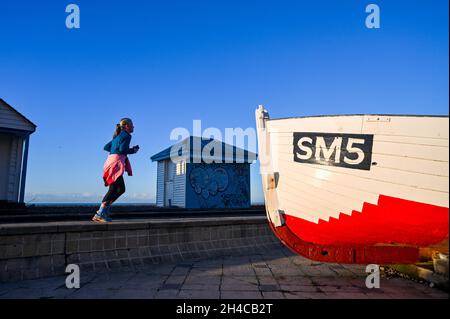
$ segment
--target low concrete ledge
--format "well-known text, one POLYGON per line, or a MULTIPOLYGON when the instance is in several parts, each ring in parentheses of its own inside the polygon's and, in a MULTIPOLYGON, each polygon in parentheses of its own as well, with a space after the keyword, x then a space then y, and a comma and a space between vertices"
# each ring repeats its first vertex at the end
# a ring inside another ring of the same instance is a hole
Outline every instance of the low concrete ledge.
POLYGON ((125 220, 106 224, 99 224, 91 222, 64 222, 17 224, 8 224, 0 225, 0 282, 39 278, 64 274, 67 264, 78 264, 82 270, 99 271, 111 269, 137 267, 141 265, 184 260, 201 259, 225 255, 255 254, 281 245, 270 229, 265 217, 242 217, 125 220))
POLYGON ((113 230, 136 229, 148 229, 158 227, 164 225, 168 227, 174 226, 185 227, 212 226, 243 224, 266 223, 266 218, 261 216, 248 216, 246 217, 234 217, 182 218, 147 219, 125 220, 117 220, 111 223, 100 224, 89 221, 52 222, 42 223, 27 223, 5 224, 0 224, 0 236, 7 235, 40 234, 38 233, 61 233, 79 231, 102 230, 100 231, 113 230))

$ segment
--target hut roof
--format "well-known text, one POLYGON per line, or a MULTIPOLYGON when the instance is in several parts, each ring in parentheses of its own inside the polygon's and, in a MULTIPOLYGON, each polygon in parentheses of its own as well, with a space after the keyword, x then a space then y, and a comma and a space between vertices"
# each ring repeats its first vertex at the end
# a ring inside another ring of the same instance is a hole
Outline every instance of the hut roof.
POLYGON ((191 136, 167 148, 151 157, 151 161, 160 161, 172 158, 172 159, 177 158, 189 159, 195 162, 195 159, 199 159, 203 161, 230 163, 252 163, 257 157, 256 153, 210 138, 204 138, 195 136, 191 136))
POLYGON ((0 98, 0 128, 12 130, 25 131, 33 133, 36 129, 36 125, 15 109, 5 101, 0 98))

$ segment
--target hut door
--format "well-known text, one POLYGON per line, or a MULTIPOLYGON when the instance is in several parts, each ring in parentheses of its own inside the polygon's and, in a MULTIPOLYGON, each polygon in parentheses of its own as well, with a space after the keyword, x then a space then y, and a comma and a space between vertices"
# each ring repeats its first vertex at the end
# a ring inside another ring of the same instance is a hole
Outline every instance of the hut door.
POLYGON ((6 134, 0 134, 0 200, 8 200, 8 187, 10 168, 10 154, 11 136, 6 134))
POLYGON ((173 204, 173 182, 175 174, 175 163, 174 163, 170 160, 166 162, 166 166, 165 173, 166 171, 165 182, 165 206, 172 206, 173 204))

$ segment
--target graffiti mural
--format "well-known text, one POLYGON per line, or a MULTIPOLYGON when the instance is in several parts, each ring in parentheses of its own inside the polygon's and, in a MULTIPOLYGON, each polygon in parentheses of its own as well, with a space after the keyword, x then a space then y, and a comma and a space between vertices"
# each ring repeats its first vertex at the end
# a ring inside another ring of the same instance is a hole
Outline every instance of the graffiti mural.
POLYGON ((206 200, 210 195, 215 196, 219 192, 224 191, 227 187, 229 182, 228 175, 227 171, 222 168, 215 168, 217 169, 197 167, 190 172, 189 177, 190 183, 196 193, 201 195, 206 200))
POLYGON ((200 163, 196 164, 192 163, 188 164, 187 173, 186 206, 188 208, 244 208, 250 206, 250 173, 249 164, 220 164, 214 163, 210 164, 200 163))

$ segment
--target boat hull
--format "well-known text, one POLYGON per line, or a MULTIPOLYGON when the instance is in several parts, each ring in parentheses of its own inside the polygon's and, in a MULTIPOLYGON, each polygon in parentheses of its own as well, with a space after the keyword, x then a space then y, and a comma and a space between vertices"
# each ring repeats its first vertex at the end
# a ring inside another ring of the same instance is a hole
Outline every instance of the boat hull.
POLYGON ((419 260, 419 249, 448 240, 448 117, 358 115, 297 118, 270 120, 266 110, 259 108, 256 112, 260 165, 268 220, 276 235, 292 250, 313 260, 347 263, 410 263, 419 260))

